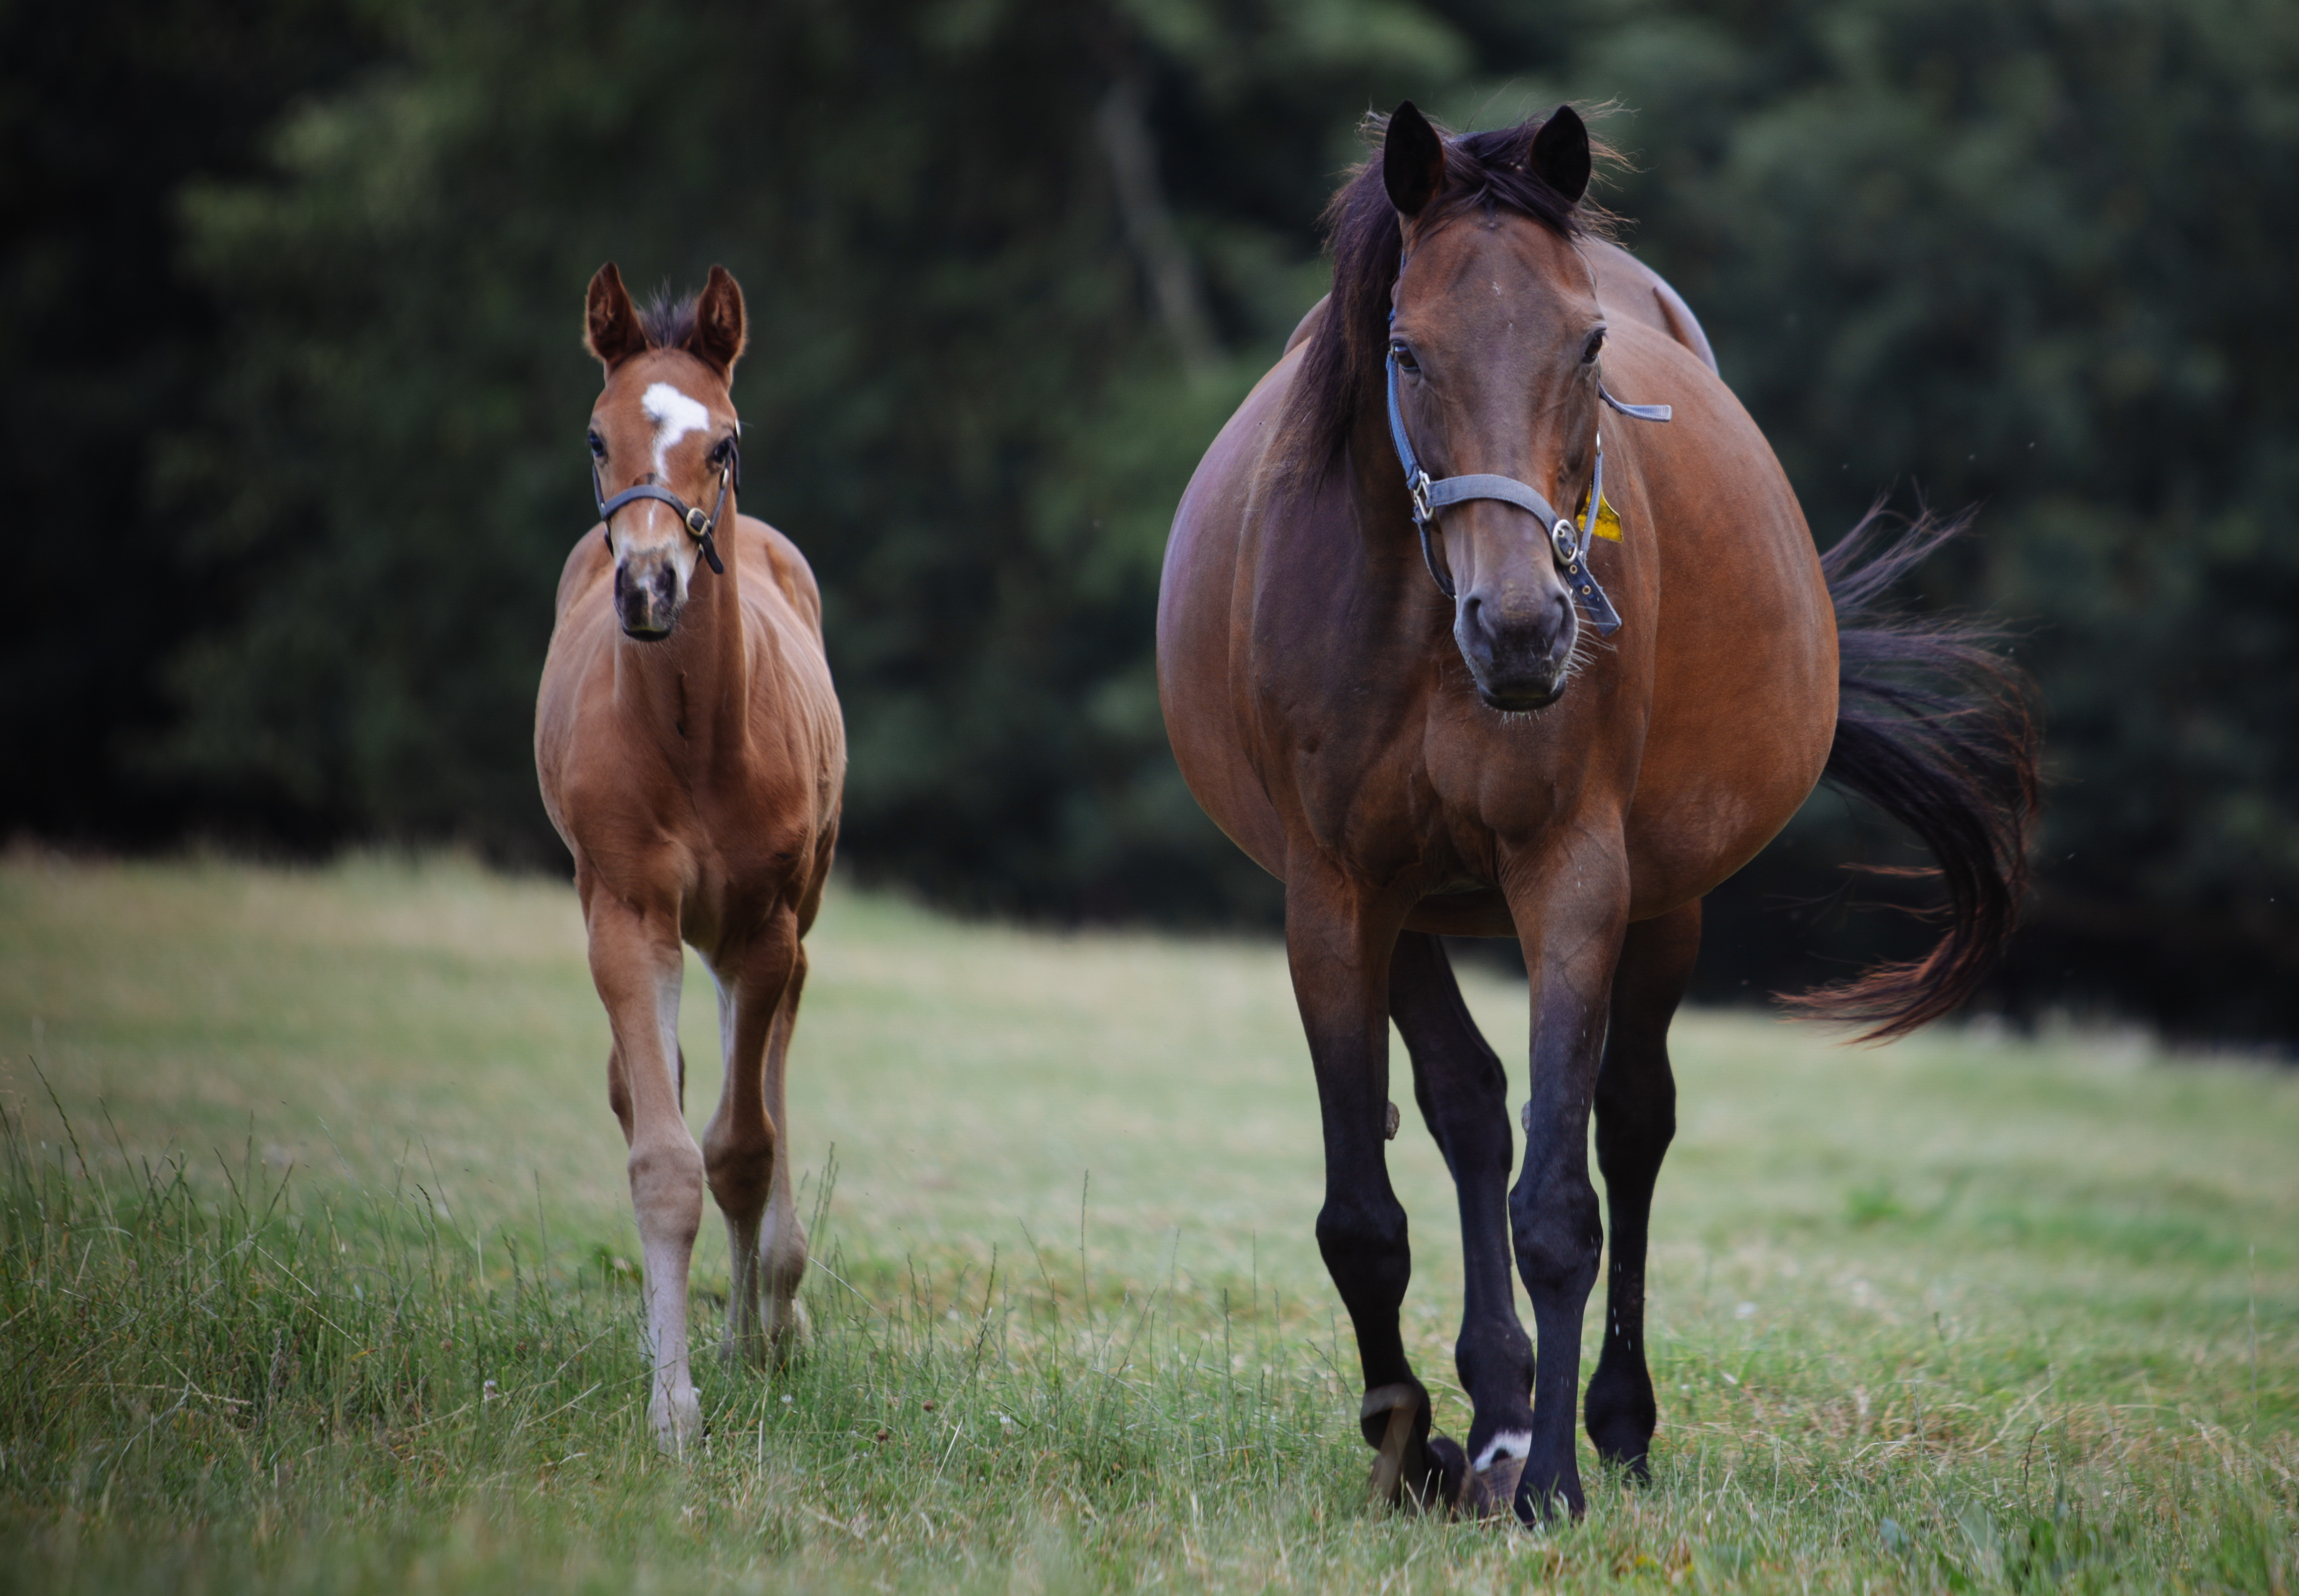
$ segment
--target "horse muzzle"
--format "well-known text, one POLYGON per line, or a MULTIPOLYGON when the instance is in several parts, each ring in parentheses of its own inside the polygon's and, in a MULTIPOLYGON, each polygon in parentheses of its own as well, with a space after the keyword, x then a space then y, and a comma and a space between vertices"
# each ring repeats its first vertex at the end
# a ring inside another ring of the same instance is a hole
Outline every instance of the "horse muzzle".
POLYGON ((1473 679, 1479 698, 1490 708, 1506 712, 1521 712, 1546 708, 1563 696, 1579 624, 1571 597, 1558 586, 1540 582, 1528 594, 1479 587, 1457 600, 1454 637, 1473 679))
POLYGON ((665 553, 637 553, 618 563, 614 574, 614 600, 618 620, 626 635, 639 641, 654 642, 667 638, 675 628, 683 603, 679 575, 672 560, 665 553))

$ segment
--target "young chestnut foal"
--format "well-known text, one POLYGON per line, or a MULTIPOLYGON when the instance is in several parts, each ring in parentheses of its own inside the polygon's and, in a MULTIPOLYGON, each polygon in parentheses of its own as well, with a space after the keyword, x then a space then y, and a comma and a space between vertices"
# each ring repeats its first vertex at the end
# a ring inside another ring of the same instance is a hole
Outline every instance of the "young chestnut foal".
POLYGON ((743 297, 731 275, 716 266, 695 300, 637 311, 611 262, 588 287, 586 344, 606 371, 588 434, 602 516, 567 560, 536 710, 535 761, 547 812, 574 856, 593 977, 612 1027, 608 1093, 629 1146, 628 1173, 643 1251, 653 1378, 649 1413, 660 1445, 680 1451, 701 1426, 688 1355, 687 1280, 706 1182, 726 1221, 733 1266, 725 1356, 762 1362, 800 1330, 794 1295, 808 1254, 779 1142, 785 1122, 784 1068, 807 967, 801 939, 815 918, 834 852, 845 758, 842 722, 822 647, 820 595, 805 558, 778 530, 735 512, 740 428, 728 388, 745 343, 743 297), (703 954, 718 985, 726 1084, 699 1149, 683 1118, 685 1069, 676 1034, 685 941, 703 954))

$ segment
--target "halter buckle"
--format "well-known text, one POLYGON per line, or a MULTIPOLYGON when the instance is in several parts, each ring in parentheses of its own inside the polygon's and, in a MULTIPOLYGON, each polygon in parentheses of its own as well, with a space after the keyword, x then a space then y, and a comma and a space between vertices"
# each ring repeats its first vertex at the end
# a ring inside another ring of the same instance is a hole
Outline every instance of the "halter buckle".
POLYGON ((1564 569, 1571 570, 1577 565, 1580 556, 1576 530, 1570 520, 1559 517, 1549 531, 1556 559, 1564 569))
POLYGON ((1417 524, 1427 523, 1433 512, 1430 501, 1431 481, 1425 470, 1416 471, 1408 486, 1413 509, 1414 519, 1417 524))

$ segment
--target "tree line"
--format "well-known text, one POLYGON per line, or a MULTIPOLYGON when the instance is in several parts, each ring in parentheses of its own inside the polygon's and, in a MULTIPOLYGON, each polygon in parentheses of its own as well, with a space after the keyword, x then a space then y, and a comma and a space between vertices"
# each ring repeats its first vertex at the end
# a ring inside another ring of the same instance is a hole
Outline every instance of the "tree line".
MULTIPOLYGON (((824 579, 831 652, 853 736, 844 853, 857 869, 962 909, 1062 918, 1270 920, 1276 894, 1199 815, 1166 753, 1150 658, 1158 559, 1173 503, 1204 445, 1324 287, 1316 220, 1373 109, 1408 96, 1458 127, 1488 126, 1573 98, 1622 154, 1598 193, 1703 317, 1730 381, 1774 442, 1823 544, 1883 494, 1903 510, 1978 508, 1973 536, 1931 563, 1913 605, 1994 611, 2039 684, 2053 777, 2029 927, 1989 1000, 2013 1014, 2109 1009, 2191 1034, 2287 1041, 2299 1032, 2299 439, 2290 268, 2299 229, 2299 12, 2265 0, 1578 0, 1539 6, 1469 0, 797 0, 635 8, 583 0, 91 0, 2 10, 0 440, 17 533, 14 615, 0 638, 0 823, 57 840, 160 847, 202 836, 300 854, 363 840, 459 841, 510 861, 556 860, 527 744, 556 570, 591 519, 582 428, 596 378, 577 343, 582 284, 609 257, 635 283, 692 288, 718 260, 743 282, 754 335, 735 394, 745 420, 745 505, 797 536, 824 579)), ((1810 980, 1923 934, 1857 905, 1921 890, 1847 876, 1844 860, 1896 861, 1904 841, 1825 798, 1714 903, 1699 991, 1722 998, 1810 980)))

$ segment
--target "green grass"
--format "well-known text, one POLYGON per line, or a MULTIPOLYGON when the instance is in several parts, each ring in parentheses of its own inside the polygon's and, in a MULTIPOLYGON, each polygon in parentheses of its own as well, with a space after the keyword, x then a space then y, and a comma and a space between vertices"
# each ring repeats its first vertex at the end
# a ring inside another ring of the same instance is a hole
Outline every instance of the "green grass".
MULTIPOLYGON (((354 861, 326 871, 75 864, 21 851, 0 864, 0 1590, 1104 1589, 2299 1590, 2299 1074, 2158 1057, 2135 1038, 2069 1033, 2029 1044, 1944 1028, 1875 1052, 1747 1015, 1688 1014, 1676 1031, 1683 1125, 1656 1203, 1651 1340, 1663 1419, 1649 1491, 1592 1476, 1587 1521, 1535 1534, 1365 1513, 1351 1342, 1310 1236, 1320 1187, 1315 1105, 1279 952, 1268 944, 960 927, 886 898, 837 892, 818 927, 793 1066, 791 1143, 817 1223, 809 1351, 774 1377, 704 1370, 705 1454, 671 1463, 648 1442, 621 1145, 604 1100, 605 1036, 570 892, 446 862, 354 861)), ((1391 1159, 1415 1228, 1407 1340, 1455 1434, 1468 1417, 1448 1378, 1458 1293, 1457 1234, 1442 1168, 1410 1112, 1391 1159)), ((1468 995, 1504 1056, 1523 1056, 1523 990, 1478 976, 1468 995)), ((697 972, 686 1043, 698 1126, 716 1093, 715 1025, 697 972)), ((707 1226, 697 1268, 699 1330, 714 1335, 726 1278, 724 1234, 707 1226)))

